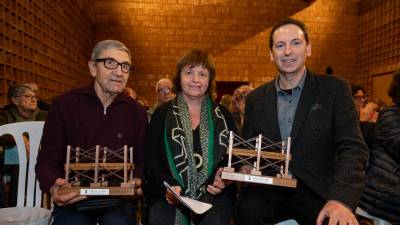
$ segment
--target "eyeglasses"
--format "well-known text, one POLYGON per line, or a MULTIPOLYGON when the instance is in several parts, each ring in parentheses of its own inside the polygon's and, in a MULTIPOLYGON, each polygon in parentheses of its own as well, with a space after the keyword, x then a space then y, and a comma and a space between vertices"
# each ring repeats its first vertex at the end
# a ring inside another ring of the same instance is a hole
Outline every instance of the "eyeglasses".
POLYGON ((354 99, 358 101, 365 102, 368 100, 367 96, 354 96, 354 99))
POLYGON ((167 94, 171 93, 172 91, 172 89, 170 88, 166 88, 168 87, 157 90, 158 93, 167 94))
POLYGON ((104 67, 108 69, 117 69, 118 66, 121 65, 121 71, 127 73, 131 72, 134 70, 134 66, 128 63, 120 63, 114 59, 112 58, 100 58, 98 59, 92 60, 96 62, 101 62, 101 60, 104 64, 104 67))
POLYGON ((35 95, 20 95, 18 96, 14 96, 16 97, 20 97, 29 98, 31 100, 36 100, 39 98, 35 95))

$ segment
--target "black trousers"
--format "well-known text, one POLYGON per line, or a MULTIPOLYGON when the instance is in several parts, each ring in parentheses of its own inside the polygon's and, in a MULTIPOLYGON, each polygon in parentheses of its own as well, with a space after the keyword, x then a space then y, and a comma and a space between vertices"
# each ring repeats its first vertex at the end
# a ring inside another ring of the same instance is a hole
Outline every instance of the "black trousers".
MULTIPOLYGON (((199 199, 210 203, 214 206, 202 215, 196 215, 192 214, 188 209, 181 205, 179 205, 184 214, 192 218, 192 222, 197 225, 229 225, 231 220, 234 207, 234 197, 231 192, 224 192, 219 195, 215 196, 208 195, 204 196, 210 200, 199 199)), ((160 201, 151 206, 149 214, 149 225, 173 225, 175 220, 176 207, 169 204, 165 201, 160 201)))
MULTIPOLYGON (((236 203, 235 214, 235 225, 264 225, 267 223, 276 223, 288 219, 294 219, 301 225, 312 225, 316 224, 317 217, 321 209, 325 205, 326 201, 301 182, 298 182, 298 188, 291 188, 263 185, 249 185, 246 187, 242 188, 236 203)), ((323 224, 327 224, 327 220, 325 220, 323 224)))

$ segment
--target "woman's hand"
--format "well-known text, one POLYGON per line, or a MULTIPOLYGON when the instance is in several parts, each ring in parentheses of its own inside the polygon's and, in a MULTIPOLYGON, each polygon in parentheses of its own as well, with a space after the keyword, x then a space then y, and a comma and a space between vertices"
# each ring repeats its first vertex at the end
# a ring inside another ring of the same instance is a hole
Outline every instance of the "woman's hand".
MULTIPOLYGON (((179 200, 175 197, 171 191, 167 189, 166 193, 165 197, 166 195, 166 200, 169 204, 173 205, 177 205, 180 204, 179 200)), ((179 186, 171 186, 171 187, 178 196, 180 196, 180 194, 182 190, 183 189, 179 186)))
POLYGON ((216 195, 222 192, 222 191, 225 187, 233 182, 234 181, 227 180, 223 180, 221 177, 221 173, 222 175, 223 168, 219 168, 216 173, 214 181, 212 185, 208 185, 207 188, 207 190, 210 194, 215 195, 216 195))

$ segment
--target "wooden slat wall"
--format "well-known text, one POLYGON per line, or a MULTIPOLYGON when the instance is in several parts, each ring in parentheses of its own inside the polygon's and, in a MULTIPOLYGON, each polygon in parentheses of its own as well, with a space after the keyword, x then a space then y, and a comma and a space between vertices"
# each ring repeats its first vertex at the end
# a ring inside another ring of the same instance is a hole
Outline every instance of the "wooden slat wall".
POLYGON ((90 53, 93 43, 93 38, 92 25, 90 21, 81 11, 78 5, 75 1, 53 1, 39 0, 35 1, 25 0, 4 0, 0 2, 0 30, 0 107, 7 103, 6 93, 9 85, 14 82, 34 82, 38 84, 40 88, 40 97, 47 101, 56 95, 72 88, 80 86, 87 83, 90 79, 86 63, 89 59, 90 53))
POLYGON ((362 3, 365 6, 361 8, 360 25, 358 52, 358 76, 354 77, 354 82, 363 85, 367 90, 371 96, 380 96, 376 93, 371 93, 373 90, 373 77, 391 73, 400 68, 400 1, 396 0, 367 0, 362 3))

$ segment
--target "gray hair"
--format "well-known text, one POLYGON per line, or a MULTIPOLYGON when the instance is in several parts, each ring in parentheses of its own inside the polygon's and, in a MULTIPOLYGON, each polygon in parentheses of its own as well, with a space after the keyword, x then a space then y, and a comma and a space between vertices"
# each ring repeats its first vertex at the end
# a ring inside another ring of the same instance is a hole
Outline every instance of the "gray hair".
POLYGON ((91 59, 93 61, 98 58, 101 53, 105 50, 110 49, 114 49, 126 52, 128 54, 130 61, 131 59, 131 52, 122 42, 115 40, 104 40, 99 42, 98 42, 92 50, 91 59))
POLYGON ((170 82, 170 83, 172 86, 173 88, 173 81, 169 78, 163 78, 157 81, 155 86, 156 88, 156 93, 157 91, 159 86, 161 82, 166 81, 170 82))
POLYGON ((18 84, 13 84, 9 87, 7 95, 8 99, 9 98, 20 96, 24 94, 28 91, 31 91, 35 93, 36 94, 38 94, 37 85, 33 83, 16 83, 18 84))

